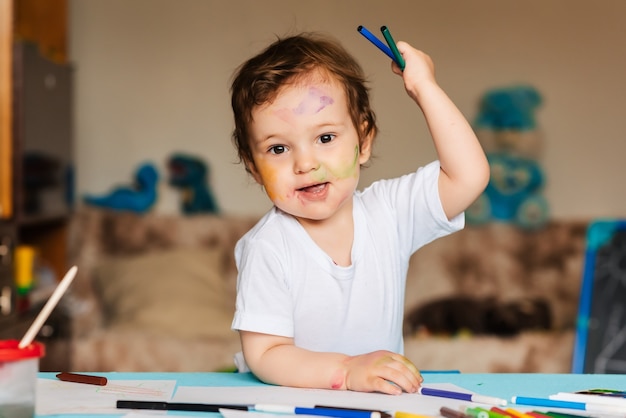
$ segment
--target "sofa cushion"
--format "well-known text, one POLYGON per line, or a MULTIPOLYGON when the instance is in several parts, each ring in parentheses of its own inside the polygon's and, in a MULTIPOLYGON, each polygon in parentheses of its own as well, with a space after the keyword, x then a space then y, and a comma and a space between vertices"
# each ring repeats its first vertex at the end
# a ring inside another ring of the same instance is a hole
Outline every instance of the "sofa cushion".
POLYGON ((216 337, 221 338, 237 338, 236 333, 230 330, 234 309, 234 289, 229 289, 233 282, 225 281, 222 270, 222 250, 217 248, 197 248, 179 247, 175 249, 156 251, 140 255, 111 257, 99 264, 95 271, 95 285, 103 310, 105 327, 121 330, 139 330, 145 332, 190 338, 216 337))

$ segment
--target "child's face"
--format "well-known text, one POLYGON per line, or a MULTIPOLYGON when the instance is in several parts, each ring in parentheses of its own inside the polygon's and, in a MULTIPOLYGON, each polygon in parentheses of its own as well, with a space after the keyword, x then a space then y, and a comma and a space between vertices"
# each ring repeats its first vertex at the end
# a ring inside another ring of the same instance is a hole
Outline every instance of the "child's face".
POLYGON ((255 180, 263 186, 269 198, 278 208, 299 218, 317 220, 329 219, 342 208, 351 209, 352 196, 358 184, 361 165, 370 158, 371 138, 367 138, 359 147, 359 135, 350 117, 346 95, 341 85, 334 80, 313 75, 299 82, 283 87, 274 101, 259 106, 252 111, 251 142, 254 164, 250 166, 255 180))

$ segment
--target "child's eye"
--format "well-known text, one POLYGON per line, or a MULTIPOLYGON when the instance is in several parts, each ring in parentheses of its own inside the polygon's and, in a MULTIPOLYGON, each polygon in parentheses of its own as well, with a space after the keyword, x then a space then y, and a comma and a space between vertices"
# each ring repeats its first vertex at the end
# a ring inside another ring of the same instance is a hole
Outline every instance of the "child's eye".
POLYGON ((282 145, 276 145, 269 148, 269 152, 272 154, 281 154, 285 152, 286 151, 286 147, 282 145))
POLYGON ((324 134, 319 137, 319 141, 322 143, 326 143, 330 142, 334 139, 335 135, 331 134, 324 134))

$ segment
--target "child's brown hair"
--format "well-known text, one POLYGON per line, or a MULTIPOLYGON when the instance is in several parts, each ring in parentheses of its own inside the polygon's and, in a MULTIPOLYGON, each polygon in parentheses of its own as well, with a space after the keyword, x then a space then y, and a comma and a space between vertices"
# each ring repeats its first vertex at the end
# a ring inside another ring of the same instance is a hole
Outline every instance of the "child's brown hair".
POLYGON ((316 71, 335 77, 344 87, 352 121, 359 134, 361 141, 370 135, 375 136, 377 132, 375 116, 369 101, 369 92, 363 70, 353 57, 337 42, 320 34, 303 33, 297 35, 277 40, 260 53, 242 64, 235 75, 231 87, 231 103, 234 114, 235 128, 231 137, 237 149, 240 162, 245 163, 247 172, 254 166, 249 135, 249 127, 252 120, 252 112, 255 107, 271 101, 276 97, 280 88, 289 83, 295 82, 316 71))

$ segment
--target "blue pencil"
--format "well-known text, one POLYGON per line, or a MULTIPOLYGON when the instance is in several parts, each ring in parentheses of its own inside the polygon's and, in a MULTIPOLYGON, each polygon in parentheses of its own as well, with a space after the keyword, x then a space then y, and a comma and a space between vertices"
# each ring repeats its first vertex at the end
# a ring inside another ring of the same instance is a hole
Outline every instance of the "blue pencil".
POLYGON ((368 30, 364 26, 360 25, 362 26, 358 26, 357 31, 377 47, 390 58, 395 61, 395 58, 391 49, 380 40, 368 30))

